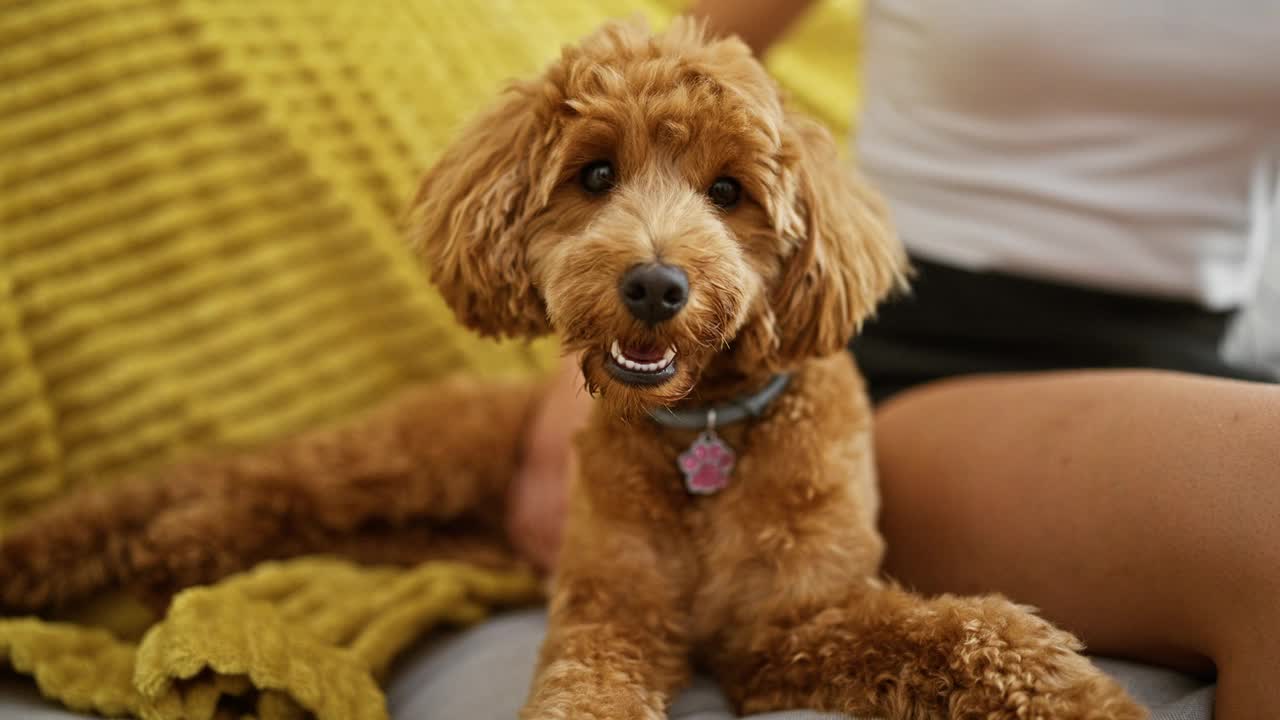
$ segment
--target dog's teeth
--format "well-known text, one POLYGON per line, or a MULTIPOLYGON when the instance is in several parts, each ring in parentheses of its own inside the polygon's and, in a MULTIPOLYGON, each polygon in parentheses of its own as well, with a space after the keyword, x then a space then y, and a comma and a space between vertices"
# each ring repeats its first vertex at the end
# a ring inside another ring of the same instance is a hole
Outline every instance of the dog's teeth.
POLYGON ((619 340, 613 340, 608 351, 615 362, 622 367, 636 372, 653 373, 664 369, 671 364, 676 354, 675 346, 669 346, 661 359, 651 363, 643 363, 632 360, 625 355, 619 340))

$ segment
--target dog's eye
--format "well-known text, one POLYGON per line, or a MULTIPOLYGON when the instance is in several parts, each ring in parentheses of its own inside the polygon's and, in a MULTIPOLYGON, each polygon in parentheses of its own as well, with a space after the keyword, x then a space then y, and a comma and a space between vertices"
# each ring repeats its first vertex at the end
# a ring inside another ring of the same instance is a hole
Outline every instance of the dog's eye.
POLYGON ((580 183, 587 192, 594 194, 602 194, 609 191, 615 185, 616 179, 612 163, 606 160, 600 160, 585 165, 580 174, 580 183))
POLYGON ((722 208, 731 208, 739 202, 741 193, 740 184, 735 179, 728 177, 722 177, 716 179, 709 188, 707 192, 709 198, 716 205, 722 208))

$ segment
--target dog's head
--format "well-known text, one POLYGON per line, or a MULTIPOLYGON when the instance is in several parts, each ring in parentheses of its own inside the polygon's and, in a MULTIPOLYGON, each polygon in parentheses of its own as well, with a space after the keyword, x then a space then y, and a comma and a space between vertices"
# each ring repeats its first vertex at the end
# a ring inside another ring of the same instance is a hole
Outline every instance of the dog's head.
POLYGON ((744 45, 736 40, 708 41, 698 23, 681 20, 657 37, 637 25, 610 24, 561 56, 540 78, 514 86, 499 104, 473 122, 428 172, 415 201, 412 236, 436 285, 464 323, 485 334, 519 336, 559 332, 567 351, 581 352, 588 385, 621 410, 671 404, 688 394, 711 362, 756 374, 839 351, 884 295, 903 282, 906 262, 878 200, 840 161, 832 138, 818 123, 784 108, 777 87, 744 45))

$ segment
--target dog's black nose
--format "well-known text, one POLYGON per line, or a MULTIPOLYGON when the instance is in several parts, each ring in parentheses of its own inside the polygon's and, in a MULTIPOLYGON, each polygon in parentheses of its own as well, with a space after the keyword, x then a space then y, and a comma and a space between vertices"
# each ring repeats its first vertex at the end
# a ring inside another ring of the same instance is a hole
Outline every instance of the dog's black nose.
POLYGON ((623 302, 634 317, 644 322, 654 324, 670 319, 686 304, 689 289, 687 276, 680 268, 665 264, 651 263, 633 267, 623 275, 619 287, 623 302))

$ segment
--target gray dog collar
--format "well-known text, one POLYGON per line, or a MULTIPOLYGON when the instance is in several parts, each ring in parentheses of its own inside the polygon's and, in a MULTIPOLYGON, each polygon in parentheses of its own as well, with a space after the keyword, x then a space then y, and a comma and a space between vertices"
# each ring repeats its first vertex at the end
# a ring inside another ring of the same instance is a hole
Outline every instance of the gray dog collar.
POLYGON ((776 375, 758 392, 707 408, 680 409, 662 408, 649 411, 649 415, 659 425, 673 429, 706 430, 733 424, 751 418, 759 417, 767 408, 788 386, 791 379, 789 372, 776 375))

